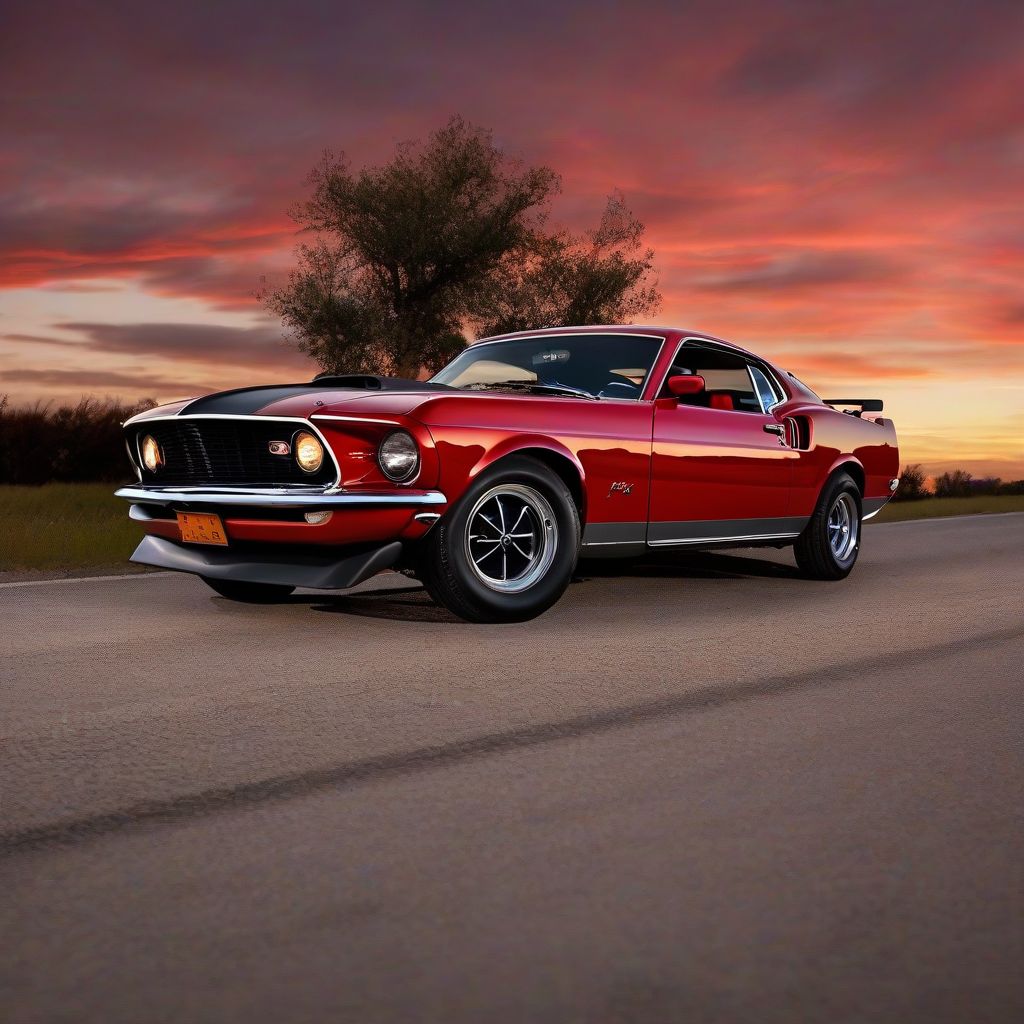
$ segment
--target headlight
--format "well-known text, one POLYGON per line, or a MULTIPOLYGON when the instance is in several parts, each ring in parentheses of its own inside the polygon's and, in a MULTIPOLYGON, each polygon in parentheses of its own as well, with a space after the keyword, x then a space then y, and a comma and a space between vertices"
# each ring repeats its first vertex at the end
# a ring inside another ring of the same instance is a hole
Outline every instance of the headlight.
POLYGON ((155 438, 150 435, 146 435, 142 440, 140 446, 141 455, 143 463, 146 469, 151 472, 156 472, 164 463, 164 458, 158 443, 155 438))
POLYGON ((417 445, 413 437, 405 431, 397 430, 387 435, 379 446, 378 459, 381 469, 388 478, 397 482, 407 480, 414 476, 419 467, 419 454, 417 445))
POLYGON ((320 441, 309 432, 301 431, 295 436, 293 444, 296 461, 303 471, 311 474, 317 472, 323 463, 324 449, 320 441))

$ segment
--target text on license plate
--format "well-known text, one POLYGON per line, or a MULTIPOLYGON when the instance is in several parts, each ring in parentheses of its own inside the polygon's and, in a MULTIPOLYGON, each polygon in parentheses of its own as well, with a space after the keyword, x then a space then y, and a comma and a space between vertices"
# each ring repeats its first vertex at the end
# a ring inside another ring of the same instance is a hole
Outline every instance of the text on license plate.
POLYGON ((177 516, 182 542, 221 545, 228 545, 226 532, 219 516, 215 514, 197 513, 184 513, 178 512, 177 516))

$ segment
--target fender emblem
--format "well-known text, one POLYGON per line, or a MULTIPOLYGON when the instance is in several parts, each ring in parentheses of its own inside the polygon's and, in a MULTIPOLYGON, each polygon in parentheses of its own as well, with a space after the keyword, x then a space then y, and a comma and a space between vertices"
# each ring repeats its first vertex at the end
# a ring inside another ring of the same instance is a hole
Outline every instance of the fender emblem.
POLYGON ((617 481, 611 483, 610 488, 608 493, 608 497, 615 493, 618 493, 624 495, 630 495, 635 484, 631 482, 617 481))
POLYGON ((268 444, 268 449, 271 454, 276 455, 289 455, 291 452, 291 447, 289 443, 285 441, 270 441, 268 444))

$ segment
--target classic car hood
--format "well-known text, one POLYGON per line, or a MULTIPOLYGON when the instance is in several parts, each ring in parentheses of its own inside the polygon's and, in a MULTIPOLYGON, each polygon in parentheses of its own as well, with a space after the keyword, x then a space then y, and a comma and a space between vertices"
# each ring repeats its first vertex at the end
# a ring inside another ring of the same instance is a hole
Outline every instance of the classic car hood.
POLYGON ((425 400, 451 391, 443 386, 433 386, 411 381, 404 388, 401 382, 391 380, 387 388, 379 390, 348 386, 336 386, 317 381, 305 383, 259 386, 231 390, 159 406, 133 417, 133 421, 180 415, 252 416, 259 415, 307 418, 316 413, 343 413, 358 405, 367 417, 384 412, 401 415, 413 409, 425 400))
POLYGON ((409 381, 407 390, 394 380, 388 389, 374 390, 350 387, 326 386, 320 381, 301 384, 261 386, 222 392, 149 410, 135 417, 134 421, 177 415, 266 416, 309 419, 318 416, 364 416, 369 419, 382 416, 412 416, 428 424, 439 422, 474 422, 487 408, 492 415, 511 405, 518 409, 520 415, 528 409, 538 415, 572 406, 577 415, 584 406, 592 413, 601 405, 555 395, 524 395, 499 392, 471 392, 409 381))
POLYGON ((607 413, 609 405, 566 396, 486 391, 464 391, 448 388, 428 389, 413 391, 368 392, 364 391, 325 391, 299 396, 291 396, 264 406, 258 411, 264 415, 307 418, 323 416, 360 417, 411 417, 426 425, 484 425, 490 422, 509 422, 510 418, 524 430, 537 429, 557 423, 579 423, 582 418, 601 417, 607 413))
POLYGON ((323 389, 288 395, 273 399, 258 410, 261 415, 309 417, 315 415, 362 415, 370 418, 381 415, 411 415, 424 403, 453 392, 447 389, 434 390, 386 391, 382 392, 350 389, 323 389))

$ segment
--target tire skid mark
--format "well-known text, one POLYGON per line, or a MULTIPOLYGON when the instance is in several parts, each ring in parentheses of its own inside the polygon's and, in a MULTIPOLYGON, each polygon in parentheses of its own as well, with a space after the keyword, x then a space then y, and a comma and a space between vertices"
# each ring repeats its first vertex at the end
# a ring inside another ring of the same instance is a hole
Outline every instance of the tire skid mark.
POLYGON ((974 650, 1005 644, 1024 637, 1024 626, 1016 626, 919 649, 905 650, 735 685, 722 685, 529 726, 401 751, 304 771, 157 800, 138 802, 125 808, 0 834, 0 859, 47 848, 67 848, 118 832, 136 833, 150 827, 181 824, 223 813, 238 812, 325 792, 391 779, 557 742, 581 738, 789 692, 829 688, 838 681, 878 671, 942 659, 974 650))

